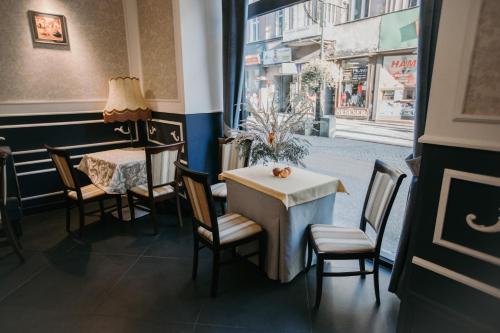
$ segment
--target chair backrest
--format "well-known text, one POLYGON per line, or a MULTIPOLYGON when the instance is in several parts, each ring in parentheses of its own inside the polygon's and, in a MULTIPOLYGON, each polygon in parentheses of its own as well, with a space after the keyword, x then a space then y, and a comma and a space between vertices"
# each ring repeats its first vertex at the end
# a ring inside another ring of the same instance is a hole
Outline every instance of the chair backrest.
MULTIPOLYGON (((7 153, 5 152, 0 151, 0 206, 2 210, 5 209, 6 205, 7 195, 7 184, 6 169, 6 165, 7 153)), ((2 219, 0 216, 0 220, 2 219)))
POLYGON ((377 249, 380 249, 381 242, 387 221, 394 201, 402 181, 407 176, 400 170, 389 166, 380 160, 376 160, 368 189, 365 200, 360 226, 361 230, 366 230, 367 223, 374 229, 377 234, 377 249))
POLYGON ((61 180, 65 188, 71 190, 79 190, 80 187, 70 160, 70 154, 66 150, 58 149, 45 145, 45 149, 46 148, 55 166, 61 180))
POLYGON ((174 163, 179 170, 179 174, 184 184, 193 212, 196 224, 212 232, 214 244, 219 242, 218 226, 214 206, 213 199, 208 181, 208 174, 192 171, 179 162, 174 163))
POLYGON ((242 149, 239 145, 234 142, 234 138, 218 138, 219 145, 220 167, 221 172, 236 169, 242 168, 248 166, 249 158, 249 150, 247 154, 243 155, 242 149))
POLYGON ((176 175, 176 168, 173 162, 179 161, 184 142, 180 142, 174 144, 159 146, 145 148, 148 183, 148 187, 151 189, 156 187, 175 183, 176 175))

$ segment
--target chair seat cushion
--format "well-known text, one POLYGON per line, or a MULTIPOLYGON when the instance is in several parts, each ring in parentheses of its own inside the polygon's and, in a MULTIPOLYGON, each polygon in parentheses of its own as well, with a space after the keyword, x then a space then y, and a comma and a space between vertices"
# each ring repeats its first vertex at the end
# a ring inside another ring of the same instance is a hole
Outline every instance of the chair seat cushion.
MULTIPOLYGON (((234 213, 230 213, 225 215, 218 217, 217 221, 219 228, 219 239, 221 245, 237 241, 254 235, 262 231, 262 227, 253 221, 241 215, 234 213)), ((213 242, 213 237, 212 232, 202 227, 198 227, 198 233, 203 237, 212 242, 213 242)))
POLYGON ((213 185, 211 185, 211 190, 213 198, 214 197, 223 198, 227 198, 227 188, 226 183, 222 182, 221 183, 217 183, 213 185))
MULTIPOLYGON (((92 184, 89 185, 81 187, 81 189, 83 200, 86 200, 94 198, 105 195, 107 193, 106 192, 96 186, 92 184)), ((77 193, 76 191, 69 191, 68 194, 69 197, 74 200, 78 200, 77 193)))
MULTIPOLYGON (((153 195, 155 198, 164 195, 171 193, 175 191, 173 187, 170 185, 164 185, 166 186, 156 187, 153 190, 153 195)), ((144 197, 149 197, 148 187, 145 183, 144 185, 140 185, 132 188, 131 190, 132 192, 144 197)))
POLYGON ((311 226, 311 234, 314 242, 320 252, 329 253, 349 254, 350 253, 366 253, 375 251, 375 246, 371 239, 362 230, 355 228, 339 227, 330 225, 316 224, 311 226))

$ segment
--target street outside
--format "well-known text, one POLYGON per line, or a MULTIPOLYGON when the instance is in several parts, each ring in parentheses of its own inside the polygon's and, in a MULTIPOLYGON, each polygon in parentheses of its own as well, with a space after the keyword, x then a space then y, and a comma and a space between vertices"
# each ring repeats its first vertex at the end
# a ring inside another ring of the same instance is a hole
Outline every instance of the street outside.
POLYGON ((349 194, 337 194, 334 210, 334 225, 359 227, 361 212, 370 178, 375 160, 379 159, 395 167, 399 168, 408 175, 401 186, 389 218, 384 236, 382 248, 382 255, 393 260, 397 250, 404 214, 409 184, 410 171, 403 160, 412 152, 411 146, 413 135, 412 127, 406 124, 382 124, 365 121, 337 120, 337 130, 335 138, 330 138, 310 136, 304 137, 311 143, 310 154, 304 161, 308 169, 337 177, 342 180, 349 194))

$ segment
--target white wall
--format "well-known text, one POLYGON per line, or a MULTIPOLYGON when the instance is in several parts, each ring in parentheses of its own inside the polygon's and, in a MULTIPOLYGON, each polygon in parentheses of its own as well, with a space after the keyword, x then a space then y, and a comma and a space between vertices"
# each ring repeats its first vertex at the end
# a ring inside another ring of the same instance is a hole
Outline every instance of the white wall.
POLYGON ((220 0, 177 0, 179 5, 179 15, 181 46, 184 93, 185 114, 222 112, 222 12, 220 0))

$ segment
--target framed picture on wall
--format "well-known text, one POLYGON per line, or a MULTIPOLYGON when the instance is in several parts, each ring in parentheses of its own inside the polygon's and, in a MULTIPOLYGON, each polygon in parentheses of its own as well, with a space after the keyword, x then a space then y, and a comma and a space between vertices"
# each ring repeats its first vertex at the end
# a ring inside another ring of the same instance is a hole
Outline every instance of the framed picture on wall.
POLYGON ((67 30, 67 26, 65 16, 61 15, 44 13, 33 11, 28 11, 28 14, 34 46, 38 44, 45 45, 50 44, 54 45, 69 46, 69 42, 67 30))

